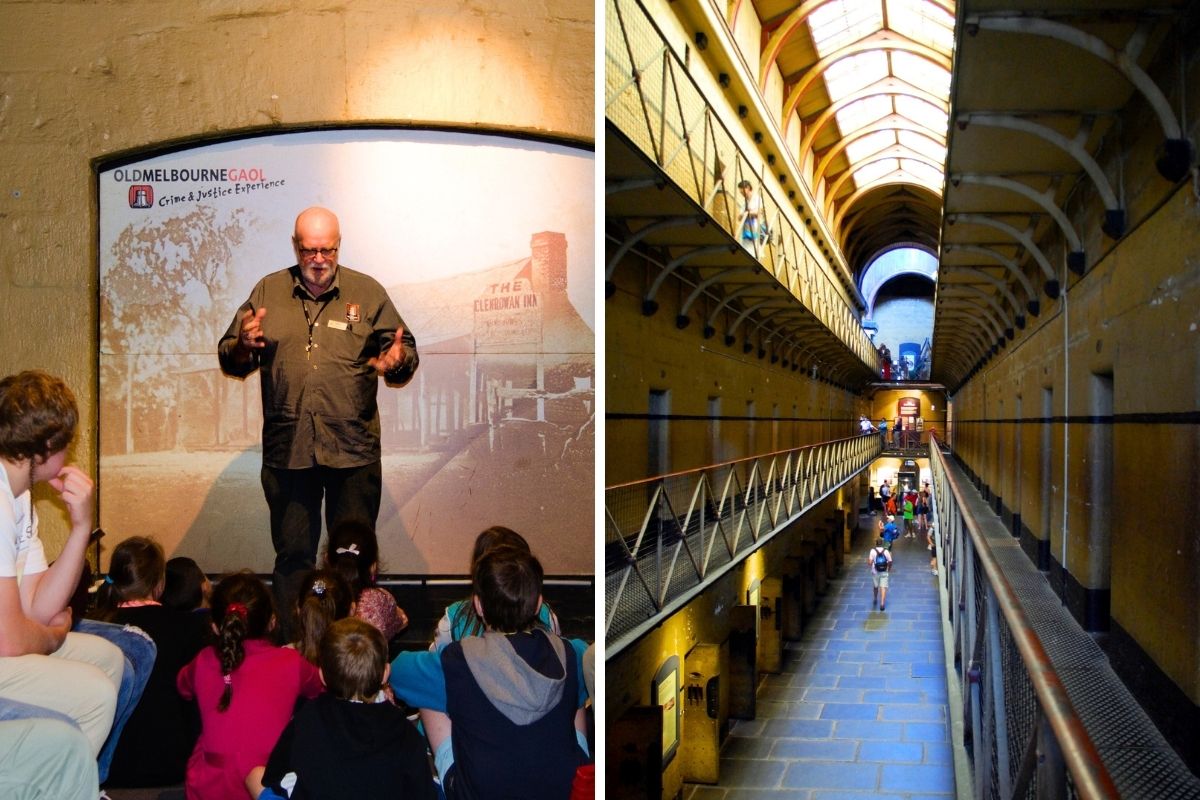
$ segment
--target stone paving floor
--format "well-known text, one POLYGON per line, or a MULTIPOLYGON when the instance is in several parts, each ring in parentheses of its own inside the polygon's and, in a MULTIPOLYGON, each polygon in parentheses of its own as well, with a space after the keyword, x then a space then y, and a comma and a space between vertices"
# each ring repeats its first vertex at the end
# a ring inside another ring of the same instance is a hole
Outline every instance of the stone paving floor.
POLYGON ((873 608, 871 578, 866 558, 875 538, 864 533, 858 536, 839 577, 831 581, 800 641, 788 643, 783 673, 763 677, 759 688, 756 720, 734 722, 721 752, 720 786, 685 785, 684 800, 763 800, 786 797, 801 800, 913 800, 956 796, 947 701, 947 685, 937 586, 931 573, 924 537, 896 540, 893 550, 894 563, 886 611, 873 608))

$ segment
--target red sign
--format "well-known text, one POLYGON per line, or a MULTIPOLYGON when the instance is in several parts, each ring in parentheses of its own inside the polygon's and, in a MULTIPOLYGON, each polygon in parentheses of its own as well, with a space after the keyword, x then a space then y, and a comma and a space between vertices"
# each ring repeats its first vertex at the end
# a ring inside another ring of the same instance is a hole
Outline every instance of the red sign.
POLYGON ((902 417, 917 417, 921 416, 920 410, 921 402, 920 397, 905 397, 899 399, 897 406, 898 408, 898 415, 902 417))

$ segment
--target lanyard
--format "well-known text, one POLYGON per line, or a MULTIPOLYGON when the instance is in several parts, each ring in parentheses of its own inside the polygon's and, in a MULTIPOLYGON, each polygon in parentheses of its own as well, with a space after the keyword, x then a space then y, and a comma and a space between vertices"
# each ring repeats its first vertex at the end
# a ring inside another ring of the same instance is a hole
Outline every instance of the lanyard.
POLYGON ((313 334, 315 325, 321 313, 329 302, 322 304, 318 307, 315 318, 310 316, 305 298, 301 295, 300 299, 302 308, 308 329, 308 338, 306 346, 306 357, 311 360, 311 351, 319 346, 315 343, 313 334))

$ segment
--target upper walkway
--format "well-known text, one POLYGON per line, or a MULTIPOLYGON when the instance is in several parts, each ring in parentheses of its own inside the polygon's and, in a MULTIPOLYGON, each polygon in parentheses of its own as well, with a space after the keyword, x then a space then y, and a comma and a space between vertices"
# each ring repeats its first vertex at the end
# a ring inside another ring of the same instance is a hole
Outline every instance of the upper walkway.
POLYGON ((1056 714, 1068 713, 1076 726, 1082 725, 1079 751, 1087 773, 1108 772, 1118 797, 1151 799, 1200 798, 1200 781, 1191 773, 1140 705, 1132 690, 1118 677, 1100 646, 1078 623, 981 494, 972 486, 963 469, 945 454, 934 452, 939 488, 937 505, 944 523, 943 540, 950 542, 948 557, 956 567, 947 578, 953 595, 956 583, 963 588, 963 599, 952 611, 950 622, 957 638, 957 677, 965 675, 980 689, 973 703, 968 696, 967 718, 971 720, 972 704, 984 730, 974 731, 976 753, 995 751, 995 758, 1009 767, 998 771, 1000 788, 1017 785, 1032 768, 1021 761, 1029 761, 1039 738, 1032 732, 1048 715, 1043 698, 1031 688, 1033 672, 1049 677, 1057 691, 1056 714), (1033 636, 1040 659, 1032 665, 1015 643, 1016 634, 1033 636), (987 672, 1002 672, 1002 688, 988 680, 987 672), (972 617, 994 617, 970 632, 972 617), (973 529, 970 537, 956 537, 954 528, 973 529), (1017 626, 1010 621, 1011 605, 1016 605, 1017 626), (962 504, 948 512, 950 496, 962 504), (995 599, 1001 591, 1012 599, 995 599))

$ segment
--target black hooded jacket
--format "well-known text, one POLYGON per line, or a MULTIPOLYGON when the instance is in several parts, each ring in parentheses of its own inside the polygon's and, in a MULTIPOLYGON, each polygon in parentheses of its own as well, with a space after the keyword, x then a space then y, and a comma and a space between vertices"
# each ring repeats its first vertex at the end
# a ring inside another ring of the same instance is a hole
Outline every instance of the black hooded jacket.
POLYGON ((303 706, 284 730, 268 761, 262 783, 282 796, 287 796, 279 786, 288 772, 296 772, 297 780, 291 800, 339 800, 352 797, 358 800, 433 800, 437 797, 424 741, 402 711, 389 703, 353 703, 324 693, 303 706))

